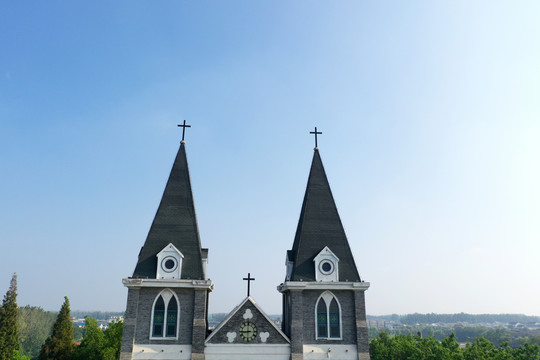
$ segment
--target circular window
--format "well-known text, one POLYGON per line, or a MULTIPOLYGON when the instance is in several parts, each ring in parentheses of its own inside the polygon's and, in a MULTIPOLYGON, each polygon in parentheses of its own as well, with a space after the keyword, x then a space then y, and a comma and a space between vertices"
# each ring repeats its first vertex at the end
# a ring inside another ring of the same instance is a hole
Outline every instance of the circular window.
POLYGON ((163 270, 167 272, 171 272, 175 270, 177 266, 177 262, 175 258, 171 257, 166 257, 162 262, 162 266, 163 270))
POLYGON ((329 261, 322 261, 320 265, 320 269, 323 274, 327 275, 332 273, 334 268, 332 263, 329 261))

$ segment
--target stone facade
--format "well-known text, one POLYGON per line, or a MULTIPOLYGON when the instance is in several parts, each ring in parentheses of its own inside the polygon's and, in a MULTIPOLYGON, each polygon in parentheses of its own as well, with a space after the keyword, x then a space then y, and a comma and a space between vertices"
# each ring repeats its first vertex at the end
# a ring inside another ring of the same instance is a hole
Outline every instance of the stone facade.
POLYGON ((165 288, 155 287, 129 288, 125 322, 125 329, 122 339, 121 360, 132 360, 133 345, 156 345, 189 345, 192 352, 192 358, 204 359, 204 343, 207 333, 207 323, 206 318, 208 291, 199 289, 181 288, 168 288, 177 296, 179 303, 179 315, 178 338, 164 339, 150 339, 153 304, 156 298, 165 288))
POLYGON ((327 290, 323 289, 315 289, 313 290, 284 290, 284 331, 291 339, 291 359, 306 359, 306 346, 323 348, 325 344, 332 348, 349 345, 356 345, 355 349, 358 353, 358 359, 369 359, 369 346, 365 307, 364 291, 340 290, 330 290, 339 303, 341 312, 341 339, 316 339, 316 305, 319 298, 327 290))

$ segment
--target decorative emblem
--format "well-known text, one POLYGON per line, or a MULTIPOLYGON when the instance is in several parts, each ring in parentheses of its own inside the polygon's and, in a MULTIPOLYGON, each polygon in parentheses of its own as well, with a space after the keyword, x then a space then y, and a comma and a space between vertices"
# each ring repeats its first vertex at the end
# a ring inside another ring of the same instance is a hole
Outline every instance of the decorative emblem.
POLYGON ((247 321, 242 324, 241 325, 239 331, 240 336, 244 341, 249 342, 256 338, 257 334, 257 330, 256 325, 248 321, 247 321))
POLYGON ((266 343, 267 340, 270 334, 268 333, 270 332, 262 332, 259 334, 261 341, 261 342, 266 343))
POLYGON ((237 333, 235 332, 228 332, 226 335, 228 339, 228 342, 231 343, 233 342, 237 335, 237 333))

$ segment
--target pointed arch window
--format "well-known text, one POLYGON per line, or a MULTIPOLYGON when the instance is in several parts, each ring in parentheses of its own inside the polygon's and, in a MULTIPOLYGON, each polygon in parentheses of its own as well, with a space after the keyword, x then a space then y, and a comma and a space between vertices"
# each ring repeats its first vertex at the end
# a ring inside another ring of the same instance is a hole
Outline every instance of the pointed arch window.
POLYGON ((153 306, 152 315, 151 334, 151 338, 170 339, 177 339, 178 335, 179 311, 179 304, 176 295, 168 289, 165 289, 157 296, 153 306))
POLYGON ((330 292, 326 290, 319 298, 316 304, 316 339, 341 339, 341 312, 340 305, 336 297, 330 292))

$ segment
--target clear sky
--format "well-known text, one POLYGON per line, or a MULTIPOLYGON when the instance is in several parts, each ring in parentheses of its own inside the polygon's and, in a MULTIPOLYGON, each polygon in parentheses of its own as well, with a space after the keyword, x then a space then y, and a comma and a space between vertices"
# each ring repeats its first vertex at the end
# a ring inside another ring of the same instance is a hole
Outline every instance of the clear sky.
POLYGON ((182 135, 176 125, 186 119, 193 127, 187 131, 187 150, 202 243, 210 249, 208 272, 216 287, 210 298, 210 312, 228 312, 245 297, 246 285, 242 278, 249 272, 257 279, 252 285, 252 296, 269 314, 281 313, 281 297, 275 288, 285 277, 285 253, 292 245, 313 152, 312 127, 322 130, 318 146, 361 276, 372 285, 366 294, 367 314, 426 312, 519 313, 540 315, 540 29, 538 1, 244 1, 0 1, 0 291, 3 297, 13 271, 19 274, 19 302, 57 311, 67 294, 73 309, 124 311, 127 292, 120 280, 131 275, 158 205, 182 135))

